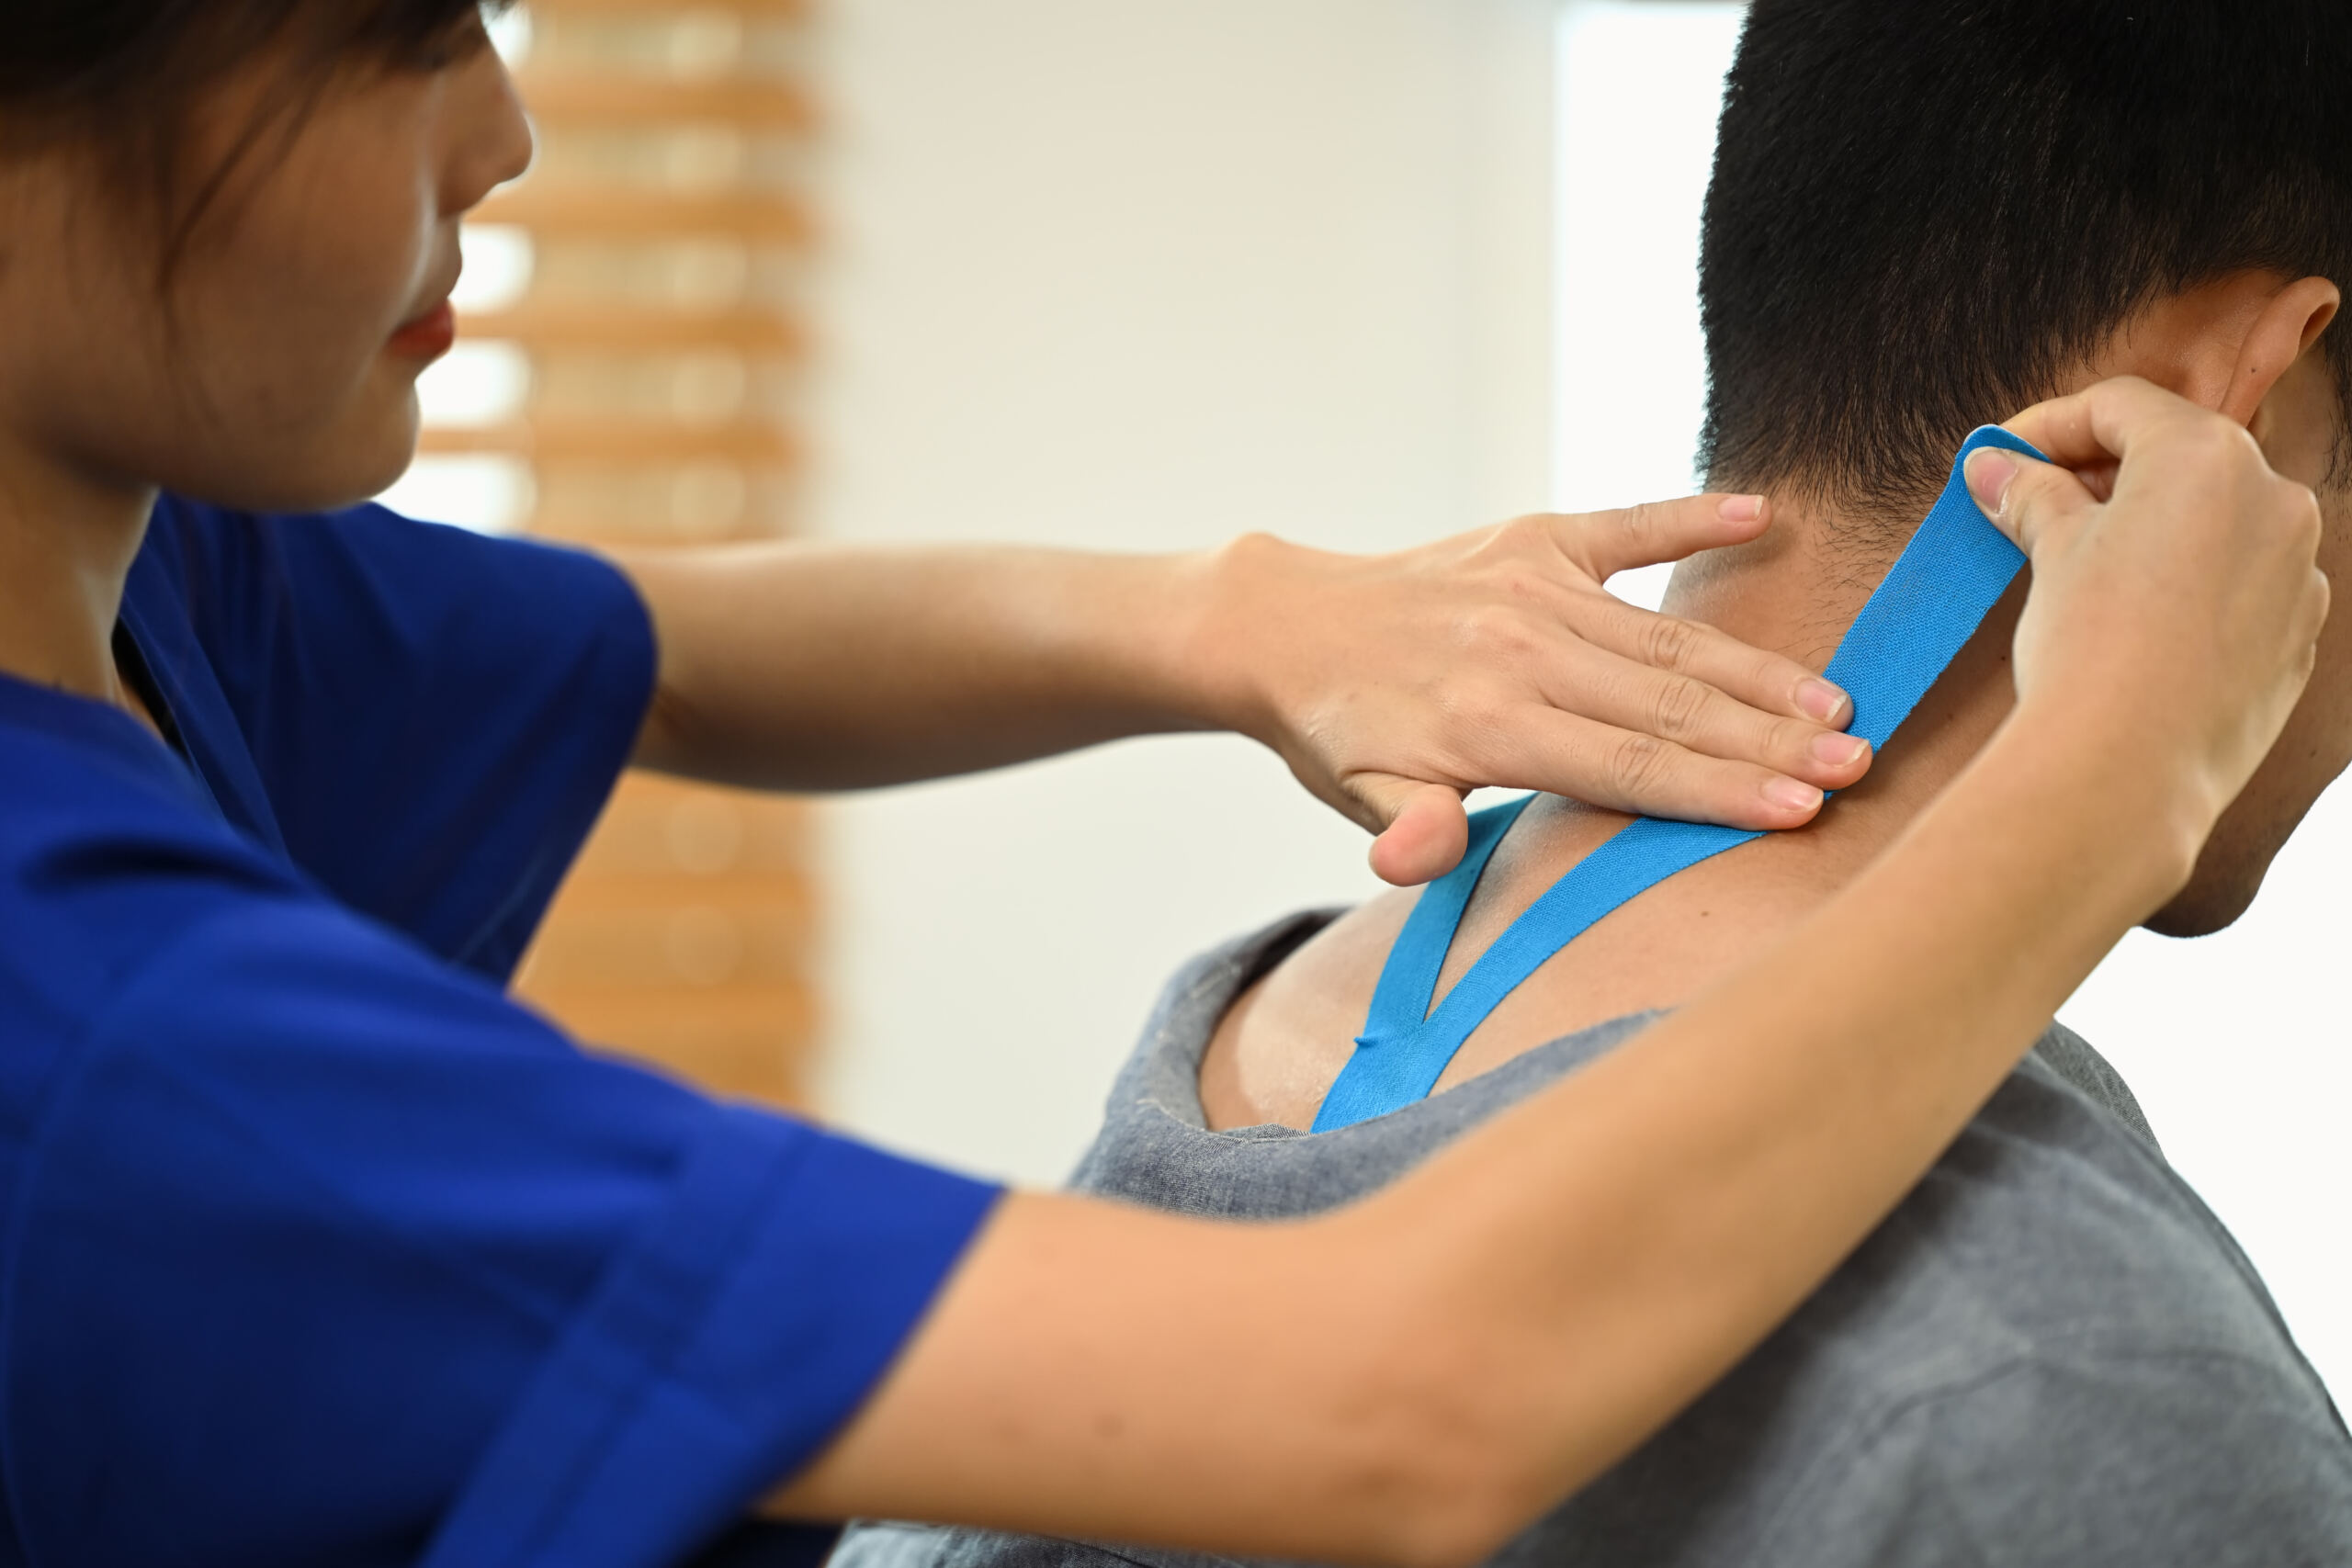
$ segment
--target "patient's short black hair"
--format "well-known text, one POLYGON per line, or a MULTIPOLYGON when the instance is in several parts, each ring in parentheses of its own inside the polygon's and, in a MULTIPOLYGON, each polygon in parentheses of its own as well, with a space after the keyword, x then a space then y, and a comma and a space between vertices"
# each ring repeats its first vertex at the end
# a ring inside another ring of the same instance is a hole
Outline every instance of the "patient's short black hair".
MULTIPOLYGON (((1700 463, 1716 487, 1794 489, 1889 515, 1911 511, 1938 486, 1964 433, 2052 393, 2059 377, 2146 302, 2245 268, 2326 276, 2352 292, 2352 0, 1756 0, 1729 78, 1703 223, 1701 292, 1712 386, 1700 463)), ((2329 343, 2341 388, 2352 355, 2329 343)))

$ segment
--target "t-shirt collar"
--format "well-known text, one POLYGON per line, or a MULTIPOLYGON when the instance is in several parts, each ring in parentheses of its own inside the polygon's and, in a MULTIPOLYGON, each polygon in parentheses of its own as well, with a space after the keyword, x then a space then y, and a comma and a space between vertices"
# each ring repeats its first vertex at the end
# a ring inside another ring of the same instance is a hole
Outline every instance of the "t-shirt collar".
POLYGON ((124 711, 110 705, 41 685, 0 671, 0 725, 39 731, 83 750, 97 753, 115 766, 157 784, 219 818, 220 807, 200 775, 160 738, 124 711))

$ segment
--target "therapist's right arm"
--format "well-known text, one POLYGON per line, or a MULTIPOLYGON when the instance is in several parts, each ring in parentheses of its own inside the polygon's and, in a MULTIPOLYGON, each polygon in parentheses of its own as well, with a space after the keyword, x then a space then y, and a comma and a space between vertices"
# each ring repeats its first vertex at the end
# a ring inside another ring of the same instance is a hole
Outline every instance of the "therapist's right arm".
POLYGON ((2031 412, 2013 427, 2070 466, 2120 460, 2111 499, 2098 502, 2064 471, 2030 464, 1981 502, 2033 558, 2036 581, 2017 640, 2018 709, 1977 761, 1883 859, 1754 966, 1602 1061, 1456 1145, 1384 1194, 1328 1218, 1246 1227, 1140 1212, 1073 1197, 1017 1196, 1003 1201, 876 1396, 817 1463, 769 1499, 782 1517, 927 1518, 1275 1556, 1422 1565, 1474 1562, 1655 1431, 1796 1306, 1924 1173, 2109 946, 2185 883, 2203 840, 2277 736, 2306 678, 2327 601, 2312 493, 2272 474, 2243 431, 2142 382, 2114 382, 2031 412))

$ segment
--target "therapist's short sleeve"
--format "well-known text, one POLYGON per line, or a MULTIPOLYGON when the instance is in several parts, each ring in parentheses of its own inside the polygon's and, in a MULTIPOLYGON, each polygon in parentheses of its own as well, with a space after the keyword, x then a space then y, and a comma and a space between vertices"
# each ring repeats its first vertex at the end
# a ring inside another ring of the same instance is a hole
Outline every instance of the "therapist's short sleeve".
POLYGON ((405 931, 443 957, 499 979, 510 973, 630 754, 653 692, 657 660, 650 619, 633 587, 611 563, 577 550, 410 520, 374 505, 312 516, 230 513, 168 497, 159 505, 131 590, 132 607, 155 622, 176 611, 201 674, 178 669, 177 626, 149 626, 162 680, 216 681, 290 857, 345 904, 405 931))
POLYGON ((490 987, 312 898, 239 898, 142 968, 52 1085, 26 1156, 6 1252, 4 1461, 29 1561, 65 1563, 396 1564, 674 1568, 818 1453, 884 1373, 985 1215, 995 1191, 773 1115, 718 1105, 635 1068, 586 1056, 490 987))

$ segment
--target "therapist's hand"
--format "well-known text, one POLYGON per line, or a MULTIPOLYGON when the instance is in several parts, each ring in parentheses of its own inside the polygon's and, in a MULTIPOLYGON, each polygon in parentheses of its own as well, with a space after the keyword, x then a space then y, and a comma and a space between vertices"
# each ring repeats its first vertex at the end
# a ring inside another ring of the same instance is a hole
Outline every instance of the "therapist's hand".
POLYGON ((1755 539, 1770 524, 1760 498, 1712 495, 1611 512, 1530 517, 1401 553, 1377 557, 1334 556, 1258 536, 1227 546, 1214 566, 1217 585, 1193 648, 1228 723, 1275 749, 1314 794, 1378 835, 1370 856, 1375 873, 1399 886, 1426 882, 1455 865, 1466 842, 1464 793, 1483 786, 1537 789, 1624 811, 1771 830, 1803 826, 1819 811, 1825 790, 1850 786, 1871 765, 1868 745, 1838 732, 1852 718, 1850 699, 1795 660, 1746 646, 1714 628, 1637 609, 1602 587, 1613 573, 1755 539))
POLYGON ((748 788, 802 791, 866 788, 1004 766, 1131 736, 1234 729, 1273 748, 1314 794, 1374 833, 1373 868, 1402 886, 1427 881, 1457 864, 1466 839, 1464 794, 1483 785, 1541 790, 1629 811, 1768 829, 1800 827, 1871 765, 1867 747, 1842 735, 1851 703, 1792 660, 1746 647, 1719 631, 1631 607, 1601 586, 1614 572, 1757 539, 1770 521, 1762 500, 1715 495, 1580 516, 1535 516, 1390 556, 1357 557, 1312 550, 1258 535, 1201 554, 1139 556, 1003 546, 879 547, 786 541, 618 556, 654 624, 658 681, 634 757, 636 764, 748 788))
POLYGON ((2276 743, 2311 674, 2330 601, 2329 582, 2315 562, 2323 522, 2313 491, 2274 472, 2245 427, 2140 378, 2122 377, 2029 409, 2007 427, 2052 457, 2056 467, 1989 448, 1971 457, 1965 478, 1982 510, 2030 557, 2034 581, 2016 634, 2013 662, 2021 717, 2048 713, 2062 730, 2111 735, 2113 750, 2146 759, 2136 771, 2177 799, 2180 836, 2188 858, 2276 743))

